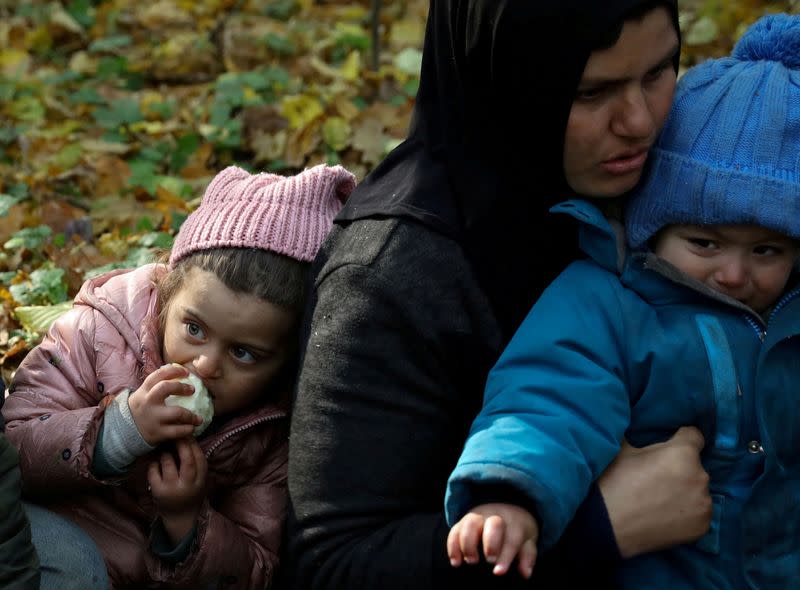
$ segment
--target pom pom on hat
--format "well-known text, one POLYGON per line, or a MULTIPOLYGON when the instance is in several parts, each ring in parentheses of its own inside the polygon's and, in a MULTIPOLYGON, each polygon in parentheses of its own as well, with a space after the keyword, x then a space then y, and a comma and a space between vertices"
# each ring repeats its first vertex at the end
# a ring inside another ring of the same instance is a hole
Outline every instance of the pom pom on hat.
POLYGON ((175 240, 169 261, 170 266, 193 252, 224 247, 254 248, 268 250, 303 261, 312 261, 332 226, 333 220, 342 208, 344 201, 355 187, 355 176, 340 166, 319 165, 289 177, 268 173, 252 174, 236 166, 230 166, 217 174, 208 186, 200 205, 183 223, 175 240))
POLYGON ((734 59, 752 61, 765 60, 779 62, 789 68, 800 68, 800 21, 797 17, 786 14, 776 14, 764 17, 750 27, 735 46, 731 55, 734 59))
POLYGON ((628 243, 634 249, 642 247, 661 229, 671 224, 711 225, 755 224, 800 240, 800 88, 796 81, 800 75, 800 15, 779 14, 763 17, 744 34, 730 57, 708 60, 690 69, 678 83, 670 115, 658 140, 649 154, 645 176, 627 201, 624 214, 628 243))

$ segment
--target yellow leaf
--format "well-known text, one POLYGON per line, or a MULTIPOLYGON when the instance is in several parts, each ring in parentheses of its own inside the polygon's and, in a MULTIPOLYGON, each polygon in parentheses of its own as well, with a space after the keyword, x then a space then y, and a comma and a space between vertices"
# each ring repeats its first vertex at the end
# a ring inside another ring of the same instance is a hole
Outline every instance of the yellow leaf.
POLYGON ((339 114, 346 120, 351 121, 359 115, 360 111, 356 105, 348 98, 344 96, 339 96, 334 100, 335 107, 339 114))
POLYGON ((424 21, 417 19, 406 19, 395 22, 391 27, 389 38, 392 46, 398 49, 408 47, 421 47, 424 35, 424 21))
POLYGON ((340 69, 342 77, 346 80, 351 81, 356 81, 359 77, 361 67, 360 52, 355 50, 350 52, 350 53, 345 60, 340 69))
POLYGON ((286 96, 282 103, 282 114, 289 122, 290 129, 300 129, 305 127, 324 112, 324 111, 318 99, 307 95, 286 96))
POLYGON ((252 147, 255 152, 254 161, 257 163, 264 163, 279 159, 283 156, 286 147, 287 139, 287 134, 285 130, 274 133, 260 132, 255 135, 251 142, 252 147))
POLYGON ((97 152, 109 154, 116 154, 121 155, 126 154, 136 148, 130 144, 114 142, 109 142, 101 140, 91 139, 85 139, 80 142, 83 149, 89 152, 97 152))
POLYGON ((2 74, 8 77, 13 77, 25 74, 30 64, 30 57, 27 52, 17 49, 9 48, 0 50, 0 70, 2 74))
POLYGON ((340 151, 346 148, 349 144, 352 131, 351 127, 347 121, 340 117, 329 117, 323 125, 323 138, 328 145, 336 151, 340 151))
POLYGON ((173 131, 179 127, 178 122, 147 121, 139 121, 141 122, 134 123, 130 125, 131 130, 135 132, 141 131, 149 135, 161 135, 173 131))
POLYGON ((353 138, 353 147, 363 152, 363 161, 373 164, 375 164, 381 160, 385 152, 387 144, 390 138, 384 133, 384 126, 381 121, 375 118, 368 118, 362 122, 355 132, 353 138))
POLYGON ((71 58, 69 64, 70 69, 78 73, 86 75, 92 75, 96 73, 98 65, 98 60, 90 55, 85 51, 78 51, 71 58))

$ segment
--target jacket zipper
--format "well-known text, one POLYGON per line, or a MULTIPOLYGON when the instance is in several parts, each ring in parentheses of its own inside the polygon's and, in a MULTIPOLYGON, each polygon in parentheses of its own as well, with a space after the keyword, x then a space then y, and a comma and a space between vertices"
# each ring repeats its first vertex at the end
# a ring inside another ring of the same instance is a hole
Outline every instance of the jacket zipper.
POLYGON ((782 297, 776 305, 770 314, 766 326, 762 322, 755 319, 751 314, 745 313, 743 314, 746 320, 755 331, 761 342, 765 340, 769 324, 778 311, 781 309, 800 293, 800 288, 799 286, 782 297))
POLYGON ((286 414, 273 414, 273 415, 262 417, 242 425, 226 433, 213 444, 205 453, 207 460, 213 452, 224 442, 234 435, 239 433, 249 428, 258 424, 286 417, 286 414))

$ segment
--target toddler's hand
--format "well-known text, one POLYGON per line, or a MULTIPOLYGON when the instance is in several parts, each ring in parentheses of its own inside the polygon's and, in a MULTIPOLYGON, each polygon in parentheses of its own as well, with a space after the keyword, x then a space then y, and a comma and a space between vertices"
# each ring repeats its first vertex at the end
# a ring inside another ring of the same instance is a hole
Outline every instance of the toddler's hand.
POLYGON ((151 463, 148 469, 148 481, 154 501, 165 528, 172 541, 177 544, 192 529, 205 497, 205 488, 207 472, 207 462, 204 454, 196 440, 192 436, 175 441, 178 463, 170 452, 163 452, 159 461, 151 463))
POLYGON ((184 408, 164 405, 164 400, 170 395, 191 395, 194 387, 176 380, 188 376, 188 369, 179 365, 166 365, 156 370, 145 379, 141 387, 129 395, 128 402, 132 417, 144 440, 151 445, 156 445, 164 441, 180 439, 191 435, 195 427, 204 421, 201 417, 184 408))
POLYGON ((529 512, 515 505, 495 503, 476 506, 451 528, 447 541, 447 551, 452 565, 457 568, 463 561, 471 565, 479 561, 479 547, 482 541, 486 561, 494 564, 493 573, 498 576, 506 573, 515 557, 518 559, 518 571, 526 579, 531 577, 537 554, 536 543, 538 539, 538 524, 529 512))

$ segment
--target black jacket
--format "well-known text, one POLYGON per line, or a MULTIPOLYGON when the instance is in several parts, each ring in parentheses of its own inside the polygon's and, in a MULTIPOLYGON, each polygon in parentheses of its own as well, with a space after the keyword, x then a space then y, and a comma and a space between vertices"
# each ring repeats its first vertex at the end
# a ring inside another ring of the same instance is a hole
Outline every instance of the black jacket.
POLYGON ((323 589, 393 589, 476 588, 564 588, 581 586, 574 573, 590 574, 593 588, 601 588, 602 567, 619 556, 602 502, 597 492, 558 549, 566 554, 544 556, 536 569, 535 583, 523 583, 515 573, 500 578, 489 575, 488 566, 452 568, 447 560, 445 542, 448 530, 442 513, 446 481, 459 456, 472 420, 481 406, 486 374, 501 350, 502 340, 499 328, 459 244, 417 222, 396 220, 359 220, 334 231, 317 259, 307 337, 290 437, 288 587, 323 589), (573 539, 581 542, 577 552, 571 549, 573 539))

